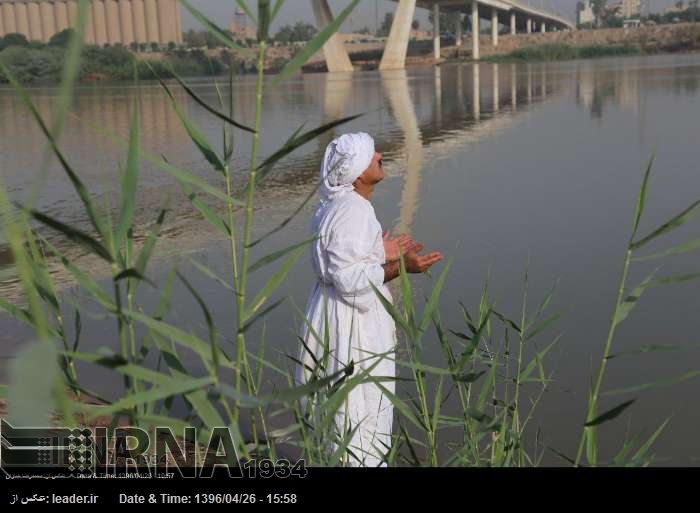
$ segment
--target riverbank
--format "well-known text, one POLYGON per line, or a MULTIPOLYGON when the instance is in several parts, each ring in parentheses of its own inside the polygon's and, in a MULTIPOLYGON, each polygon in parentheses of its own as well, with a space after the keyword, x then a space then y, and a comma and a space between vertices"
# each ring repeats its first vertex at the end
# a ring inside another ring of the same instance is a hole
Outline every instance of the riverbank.
POLYGON ((605 57, 614 57, 645 54, 641 47, 633 45, 616 45, 610 46, 596 45, 580 47, 559 43, 550 43, 533 46, 520 48, 508 54, 502 55, 493 55, 485 57, 480 61, 493 62, 534 62, 555 61, 596 58, 605 57))
MULTIPOLYGON (((680 23, 669 25, 644 26, 636 28, 619 28, 508 35, 499 35, 498 45, 494 47, 490 36, 482 35, 479 40, 481 60, 498 60, 507 57, 514 60, 564 60, 574 58, 584 58, 638 54, 674 53, 700 51, 700 23, 680 23)), ((471 58, 471 40, 465 40, 462 46, 450 46, 442 49, 441 56, 447 60, 463 60, 471 58)))
MULTIPOLYGON (((237 69, 246 64, 231 57, 227 60, 223 58, 212 58, 200 50, 185 51, 181 50, 174 50, 162 53, 158 59, 141 59, 125 47, 118 45, 105 47, 89 46, 84 48, 77 79, 82 82, 131 80, 137 72, 140 78, 155 78, 154 73, 161 77, 170 77, 175 73, 181 76, 201 76, 220 75, 230 66, 235 65, 237 69)), ((28 46, 10 46, 0 52, 0 63, 7 67, 20 83, 43 84, 54 84, 60 81, 65 54, 65 48, 56 46, 32 44, 28 46)), ((0 70, 0 83, 8 83, 7 79, 0 70)))

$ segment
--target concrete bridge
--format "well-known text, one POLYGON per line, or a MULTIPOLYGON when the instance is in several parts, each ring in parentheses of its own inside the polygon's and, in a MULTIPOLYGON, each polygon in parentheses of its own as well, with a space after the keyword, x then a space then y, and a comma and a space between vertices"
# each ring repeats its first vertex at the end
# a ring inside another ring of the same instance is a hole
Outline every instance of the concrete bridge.
MULTIPOLYGON (((440 13, 448 13, 455 17, 456 41, 457 46, 462 46, 462 13, 471 17, 472 33, 479 34, 480 20, 484 18, 490 21, 492 45, 497 46, 500 26, 509 27, 510 34, 529 33, 536 31, 545 32, 549 30, 571 30, 576 27, 571 21, 559 15, 518 3, 514 0, 391 0, 397 3, 392 24, 379 69, 383 70, 404 68, 411 27, 416 7, 431 9, 433 16, 433 37, 434 55, 437 63, 440 58, 440 13)), ((330 72, 343 71, 352 71, 353 67, 341 40, 335 34, 323 47, 326 59, 327 67, 330 72)), ((322 29, 333 19, 327 0, 311 0, 317 25, 322 29)), ((479 37, 472 37, 472 59, 479 60, 479 37)))

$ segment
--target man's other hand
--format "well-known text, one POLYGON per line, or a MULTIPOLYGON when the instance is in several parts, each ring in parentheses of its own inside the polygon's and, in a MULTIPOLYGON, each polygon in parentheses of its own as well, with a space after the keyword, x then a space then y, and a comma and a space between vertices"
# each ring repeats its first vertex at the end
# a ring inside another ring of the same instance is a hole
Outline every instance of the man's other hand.
POLYGON ((409 235, 403 234, 400 235, 395 238, 391 239, 387 230, 383 235, 384 248, 385 254, 385 264, 399 260, 401 254, 407 254, 417 246, 416 242, 409 235))

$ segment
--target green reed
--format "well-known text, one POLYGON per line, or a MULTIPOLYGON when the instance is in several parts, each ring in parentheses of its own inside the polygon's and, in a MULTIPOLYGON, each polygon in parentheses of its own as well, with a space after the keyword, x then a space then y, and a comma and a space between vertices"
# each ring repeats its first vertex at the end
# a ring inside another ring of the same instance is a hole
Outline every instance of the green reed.
MULTIPOLYGON (((284 1, 257 1, 257 15, 239 2, 258 29, 256 99, 253 127, 235 120, 232 74, 228 82, 228 110, 220 85, 216 83, 219 105, 209 105, 177 76, 176 83, 193 101, 222 123, 220 152, 186 113, 164 81, 159 84, 193 143, 221 183, 218 187, 140 146, 138 100, 133 105, 129 138, 125 139, 95 127, 126 150, 117 218, 108 204, 100 209, 60 148, 59 135, 70 106, 78 64, 86 3, 80 1, 80 22, 69 51, 60 98, 62 108, 51 129, 26 92, 7 69, 2 69, 48 140, 50 152, 57 158, 79 197, 90 224, 89 232, 67 224, 34 208, 40 184, 16 212, 0 186, 0 211, 4 232, 12 250, 27 305, 20 306, 0 299, 0 308, 34 329, 42 351, 27 350, 18 357, 18 367, 49 366, 54 355, 57 368, 52 411, 60 411, 63 421, 73 424, 77 413, 87 422, 102 416, 125 417, 143 428, 168 427, 180 432, 188 425, 198 425, 198 441, 205 444, 216 428, 226 427, 234 440, 235 459, 276 458, 282 450, 291 451, 311 465, 348 465, 359 456, 350 444, 358 426, 337 427, 336 417, 353 388, 368 382, 382 389, 395 408, 397 425, 390 447, 381 447, 388 465, 437 466, 527 466, 541 463, 539 431, 530 437, 536 407, 552 380, 543 362, 560 337, 549 338, 546 331, 559 317, 548 313, 554 288, 542 299, 534 313, 528 312, 528 276, 525 272, 523 300, 517 323, 498 310, 486 284, 474 315, 460 303, 465 328, 448 329, 441 320, 439 302, 451 264, 441 271, 419 315, 417 299, 402 262, 399 282, 401 303, 394 305, 375 291, 396 324, 401 342, 398 352, 375 355, 330 373, 329 332, 315 333, 301 312, 297 312, 325 351, 315 358, 309 381, 300 386, 289 371, 266 356, 264 320, 285 299, 273 300, 294 264, 315 237, 270 253, 251 263, 251 249, 286 226, 313 194, 285 221, 253 241, 256 191, 283 158, 310 140, 358 116, 346 117, 303 132, 301 126, 272 154, 260 162, 259 153, 264 92, 296 73, 340 26, 360 0, 354 0, 269 83, 263 74, 268 29, 284 1), (148 278, 149 265, 166 218, 167 207, 154 214, 147 233, 140 233, 134 219, 140 162, 146 161, 173 177, 194 209, 229 243, 231 276, 221 276, 197 261, 191 263, 229 293, 236 323, 235 334, 221 333, 206 301, 183 273, 174 268, 160 288, 148 278), (108 318, 115 322, 118 351, 80 352, 81 308, 73 306, 73 338, 69 337, 67 308, 49 271, 49 263, 58 262, 108 318), (109 286, 105 288, 45 237, 30 227, 32 220, 101 259, 109 270, 109 286), (175 280, 181 282, 197 304, 207 329, 205 339, 166 320, 175 280), (124 394, 112 402, 81 386, 76 362, 86 363, 123 376, 124 394), (252 134, 251 156, 241 197, 236 195, 233 164, 235 134, 242 131, 252 134), (372 370, 383 358, 393 359, 401 374, 395 379, 373 376, 372 370), (138 288, 146 286, 158 294, 159 304, 150 312, 139 303, 138 288), (273 264, 278 265, 258 291, 250 290, 250 274, 273 264), (263 324, 258 353, 251 352, 251 326, 263 324), (83 394, 100 400, 100 405, 71 401, 65 393, 67 387, 79 399, 83 394), (190 413, 184 420, 175 414, 172 404, 181 397, 190 413), (425 346, 439 344, 442 363, 433 362, 425 346), (287 384, 284 388, 266 388, 265 376, 287 384), (201 377, 191 372, 193 358, 205 370, 201 377), (384 386, 389 379, 400 389, 392 393, 384 386), (145 362, 152 353, 158 357, 155 368, 145 362), (242 435, 241 425, 250 426, 251 438, 242 435), (232 352, 224 341, 234 340, 232 352)), ((617 325, 626 317, 643 291, 650 286, 693 279, 696 275, 678 275, 659 280, 651 276, 623 299, 632 252, 695 215, 697 202, 647 237, 634 242, 645 201, 651 164, 643 181, 612 323, 591 395, 580 447, 575 459, 560 454, 571 463, 579 466, 584 446, 591 465, 597 464, 596 426, 616 417, 630 405, 629 401, 598 416, 599 396, 617 325)), ((626 442, 611 464, 646 463, 648 451, 665 424, 640 446, 638 438, 626 442)), ((185 0, 181 5, 229 48, 246 53, 222 30, 185 0)), ((21 377, 8 390, 19 401, 46 395, 42 384, 21 377)), ((658 258, 697 249, 700 243, 695 241, 646 258, 658 258)))

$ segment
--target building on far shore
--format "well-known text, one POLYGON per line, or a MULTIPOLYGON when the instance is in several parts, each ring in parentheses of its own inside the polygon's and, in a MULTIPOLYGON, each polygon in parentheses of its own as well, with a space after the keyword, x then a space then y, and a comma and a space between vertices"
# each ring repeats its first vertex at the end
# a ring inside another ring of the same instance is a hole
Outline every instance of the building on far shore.
MULTIPOLYGON (((85 30, 85 43, 101 46, 105 45, 141 43, 147 44, 154 43, 162 45, 182 42, 181 16, 177 0, 89 0, 85 30)), ((74 26, 77 18, 78 4, 77 0, 0 0, 0 37, 13 32, 25 35, 28 40, 47 42, 57 33, 74 26)))
POLYGON ((582 0, 577 3, 577 13, 576 20, 578 25, 593 23, 595 19, 592 8, 592 4, 590 0, 582 0))
POLYGON ((247 22, 247 16, 240 8, 236 8, 233 17, 233 19, 229 25, 229 30, 235 39, 239 40, 252 39, 257 39, 257 29, 253 26, 249 26, 247 22))
POLYGON ((639 0, 622 0, 621 5, 620 13, 623 19, 628 19, 636 17, 640 15, 641 1, 639 0))

